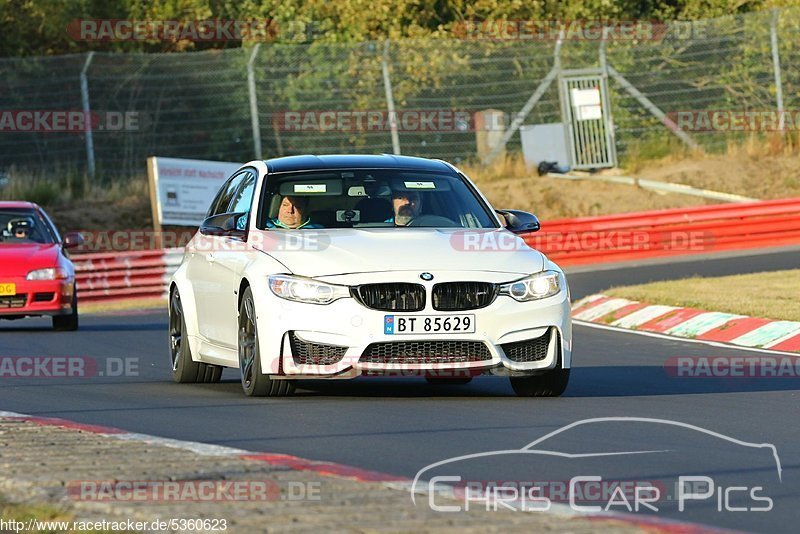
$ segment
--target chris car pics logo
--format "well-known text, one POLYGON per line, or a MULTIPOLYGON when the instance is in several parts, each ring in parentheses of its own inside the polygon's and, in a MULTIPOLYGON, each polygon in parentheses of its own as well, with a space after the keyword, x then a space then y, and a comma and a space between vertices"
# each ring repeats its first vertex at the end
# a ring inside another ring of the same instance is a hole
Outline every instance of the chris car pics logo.
POLYGON ((710 504, 718 512, 770 512, 774 506, 772 495, 781 490, 782 466, 774 444, 748 442, 690 424, 670 420, 638 417, 603 417, 577 421, 555 430, 519 449, 507 449, 475 453, 446 459, 427 465, 418 472, 410 489, 413 504, 422 499, 435 512, 463 512, 476 507, 490 511, 506 510, 532 512, 550 510, 556 502, 574 511, 595 513, 612 511, 678 514, 710 504), (564 452, 560 446, 570 444, 597 425, 625 445, 621 451, 612 443, 609 448, 590 447, 586 450, 564 452), (745 476, 726 464, 725 447, 730 447, 733 463, 745 448, 752 468, 765 476, 745 476), (629 429, 639 436, 644 428, 650 435, 660 432, 659 446, 633 450, 628 445, 634 442, 626 433, 629 429), (628 467, 637 461, 645 477, 613 476, 620 464, 609 460, 617 456, 625 457, 628 467), (488 478, 471 479, 468 473, 488 471, 497 474, 488 478), (678 458, 683 466, 675 473, 663 470, 678 458), (709 465, 712 459, 699 453, 710 446, 718 465, 709 465), (653 468, 666 473, 656 478, 652 477, 653 468), (697 466, 693 467, 686 462, 696 458, 697 466), (611 433, 606 425, 614 425, 611 433))

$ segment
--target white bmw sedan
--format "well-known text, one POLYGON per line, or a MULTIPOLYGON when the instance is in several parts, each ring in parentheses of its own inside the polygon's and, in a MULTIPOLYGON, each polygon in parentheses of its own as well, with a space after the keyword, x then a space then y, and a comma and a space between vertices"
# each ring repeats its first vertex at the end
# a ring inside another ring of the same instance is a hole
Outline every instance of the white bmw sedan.
POLYGON ((454 166, 439 160, 394 156, 335 155, 286 157, 247 163, 226 181, 211 204, 205 221, 189 245, 169 287, 169 337, 173 378, 177 382, 218 382, 224 367, 238 368, 244 393, 253 396, 282 396, 292 393, 296 379, 334 379, 364 376, 420 376, 439 384, 464 384, 477 375, 508 376, 514 391, 521 396, 560 396, 569 380, 572 343, 569 290, 562 270, 542 253, 529 247, 518 234, 539 230, 539 221, 531 214, 513 210, 494 210, 472 182, 454 166))

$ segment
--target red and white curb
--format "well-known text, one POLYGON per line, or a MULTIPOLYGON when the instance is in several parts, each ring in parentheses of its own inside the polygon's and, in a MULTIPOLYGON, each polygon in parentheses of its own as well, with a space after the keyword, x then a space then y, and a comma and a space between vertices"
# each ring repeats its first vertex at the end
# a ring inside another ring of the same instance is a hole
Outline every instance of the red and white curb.
MULTIPOLYGON (((43 426, 55 426, 127 441, 134 441, 180 449, 203 455, 225 457, 234 457, 267 463, 272 466, 283 467, 294 470, 313 472, 323 476, 331 476, 348 479, 359 482, 379 483, 388 488, 408 492, 416 485, 412 479, 330 462, 309 460, 291 455, 276 453, 255 452, 224 446, 172 439, 145 434, 131 432, 111 427, 75 422, 59 418, 41 417, 0 410, 0 418, 28 422, 43 426)), ((553 503, 550 510, 546 513, 569 519, 574 518, 600 522, 617 521, 641 528, 645 531, 669 534, 727 534, 735 531, 669 519, 642 516, 621 512, 584 513, 578 512, 566 505, 553 503)), ((414 491, 418 494, 428 494, 431 490, 446 497, 453 495, 453 490, 442 487, 434 490, 420 488, 414 491)), ((421 484, 425 488, 430 484, 421 484)))
POLYGON ((772 320, 718 312, 711 312, 690 308, 650 304, 598 294, 581 299, 574 304, 572 310, 573 319, 578 322, 689 339, 713 343, 728 344, 755 350, 766 349, 771 352, 800 353, 800 322, 772 320))
POLYGON ((338 476, 364 482, 392 482, 405 481, 405 478, 328 462, 308 460, 290 455, 274 453, 260 453, 224 446, 179 440, 132 432, 110 427, 79 423, 57 418, 40 417, 4 411, 0 411, 0 418, 24 421, 44 426, 53 426, 81 431, 127 441, 134 441, 180 449, 207 456, 236 457, 263 462, 276 466, 290 468, 295 470, 315 472, 324 475, 338 476))

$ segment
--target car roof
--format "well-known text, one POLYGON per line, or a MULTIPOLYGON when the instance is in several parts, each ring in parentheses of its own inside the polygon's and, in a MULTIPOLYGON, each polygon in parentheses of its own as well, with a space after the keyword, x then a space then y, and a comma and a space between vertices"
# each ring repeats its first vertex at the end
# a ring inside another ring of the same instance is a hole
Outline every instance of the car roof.
POLYGON ((0 201, 0 209, 38 209, 37 205, 33 203, 25 201, 0 201))
POLYGON ((443 161, 417 157, 385 154, 381 155, 303 155, 282 157, 264 160, 270 173, 277 173, 310 170, 318 170, 388 168, 411 170, 443 172, 453 173, 453 169, 443 161))

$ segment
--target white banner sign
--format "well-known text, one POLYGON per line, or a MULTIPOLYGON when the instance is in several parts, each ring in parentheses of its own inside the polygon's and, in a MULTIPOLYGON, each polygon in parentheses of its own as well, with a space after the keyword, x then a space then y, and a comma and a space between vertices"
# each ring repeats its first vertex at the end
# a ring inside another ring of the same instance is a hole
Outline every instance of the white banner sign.
POLYGON ((155 225, 200 226, 214 197, 222 185, 242 164, 238 163, 156 157, 150 157, 148 161, 148 172, 150 183, 150 191, 155 225))
POLYGON ((571 90, 572 104, 575 110, 575 117, 577 121, 594 120, 602 118, 601 97, 600 92, 598 88, 580 89, 574 88, 571 90))

